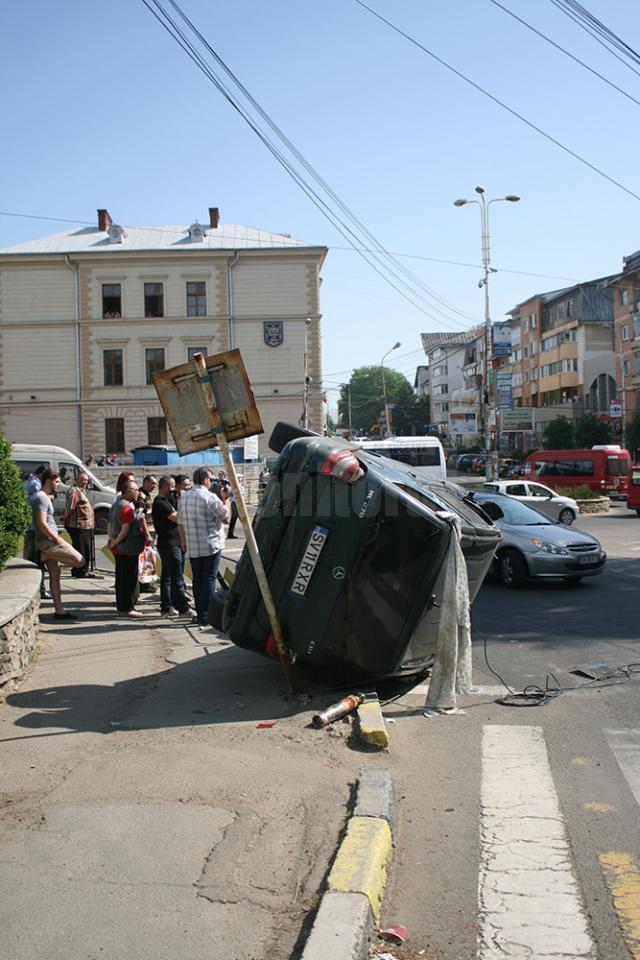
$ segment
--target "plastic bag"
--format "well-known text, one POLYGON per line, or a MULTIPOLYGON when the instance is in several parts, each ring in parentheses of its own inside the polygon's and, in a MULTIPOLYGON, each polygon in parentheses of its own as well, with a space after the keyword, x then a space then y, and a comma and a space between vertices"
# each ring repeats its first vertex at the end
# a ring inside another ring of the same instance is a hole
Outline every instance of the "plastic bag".
POLYGON ((139 555, 138 576, 139 583, 146 584, 153 583, 157 580, 156 569, 156 560, 154 548, 148 545, 139 555))

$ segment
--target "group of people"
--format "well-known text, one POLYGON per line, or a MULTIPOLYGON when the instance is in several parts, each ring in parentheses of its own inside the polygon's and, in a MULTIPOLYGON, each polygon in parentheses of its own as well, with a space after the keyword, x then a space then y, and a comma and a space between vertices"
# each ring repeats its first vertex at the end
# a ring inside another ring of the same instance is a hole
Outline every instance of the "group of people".
MULTIPOLYGON (((160 587, 160 614, 168 618, 188 617, 194 625, 207 626, 209 601, 214 589, 226 536, 233 538, 238 512, 229 482, 223 470, 216 475, 206 466, 196 468, 192 480, 186 475, 145 476, 139 488, 132 470, 120 472, 116 486, 117 496, 109 512, 107 545, 114 557, 116 610, 119 617, 136 619, 142 616, 135 606, 140 592, 139 573, 139 556, 154 543, 161 562, 160 587), (184 575, 187 556, 191 563, 193 597, 187 591, 184 575)), ((78 619, 64 608, 61 595, 60 567, 70 567, 73 577, 92 577, 95 560, 94 513, 86 492, 89 481, 87 473, 79 471, 66 496, 64 523, 72 544, 60 535, 54 515, 53 502, 60 486, 60 475, 45 462, 27 480, 27 493, 33 512, 33 522, 28 532, 25 554, 42 566, 41 596, 53 600, 56 619, 78 619), (44 578, 45 566, 49 573, 50 593, 46 590, 44 578)))
POLYGON ((167 618, 189 617, 194 624, 207 626, 209 599, 214 589, 225 539, 225 527, 231 520, 230 488, 223 476, 216 478, 208 467, 198 467, 194 473, 192 482, 185 475, 146 476, 139 491, 133 472, 122 471, 117 482, 118 497, 110 510, 108 547, 115 558, 115 587, 117 612, 120 617, 137 618, 143 616, 135 607, 138 591, 138 559, 145 546, 151 546, 154 533, 161 564, 160 587, 160 613, 167 618), (193 607, 185 586, 184 573, 187 555, 190 561, 192 573, 193 607), (152 496, 157 486, 157 496, 152 496))

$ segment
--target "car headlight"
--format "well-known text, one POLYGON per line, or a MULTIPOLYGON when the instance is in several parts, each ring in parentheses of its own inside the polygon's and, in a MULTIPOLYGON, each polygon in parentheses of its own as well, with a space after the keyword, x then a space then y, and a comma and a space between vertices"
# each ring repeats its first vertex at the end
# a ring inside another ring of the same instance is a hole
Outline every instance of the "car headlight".
POLYGON ((548 554, 564 556, 571 556, 570 552, 566 549, 544 541, 535 538, 531 541, 538 549, 548 554))

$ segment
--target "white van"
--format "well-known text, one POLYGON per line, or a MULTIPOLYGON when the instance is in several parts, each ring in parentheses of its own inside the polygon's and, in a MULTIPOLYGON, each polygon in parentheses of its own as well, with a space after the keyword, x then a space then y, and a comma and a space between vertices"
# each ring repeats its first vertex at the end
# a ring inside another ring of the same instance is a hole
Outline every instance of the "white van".
POLYGON ((395 436, 380 440, 366 440, 352 444, 353 449, 360 449, 386 457, 411 466, 417 475, 436 480, 446 480, 446 459, 442 445, 439 439, 433 436, 395 436))
POLYGON ((79 471, 85 472, 89 478, 87 493, 95 513, 95 528, 97 533, 106 533, 109 510, 116 497, 115 489, 104 484, 94 476, 76 455, 61 447, 50 445, 12 443, 12 456, 18 467, 24 481, 43 463, 48 462, 53 470, 59 472, 61 481, 54 503, 54 509, 57 519, 60 523, 64 513, 67 489, 74 483, 79 471))

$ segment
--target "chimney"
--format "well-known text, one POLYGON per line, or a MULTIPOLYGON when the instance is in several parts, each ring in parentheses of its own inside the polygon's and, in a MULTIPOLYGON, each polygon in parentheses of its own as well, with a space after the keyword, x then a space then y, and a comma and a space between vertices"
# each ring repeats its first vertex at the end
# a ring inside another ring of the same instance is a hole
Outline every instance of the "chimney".
POLYGON ((108 210, 104 209, 97 209, 98 219, 98 230, 105 233, 107 229, 113 222, 108 210))
POLYGON ((217 229, 219 225, 219 207, 210 207, 209 210, 210 224, 210 228, 217 229))

